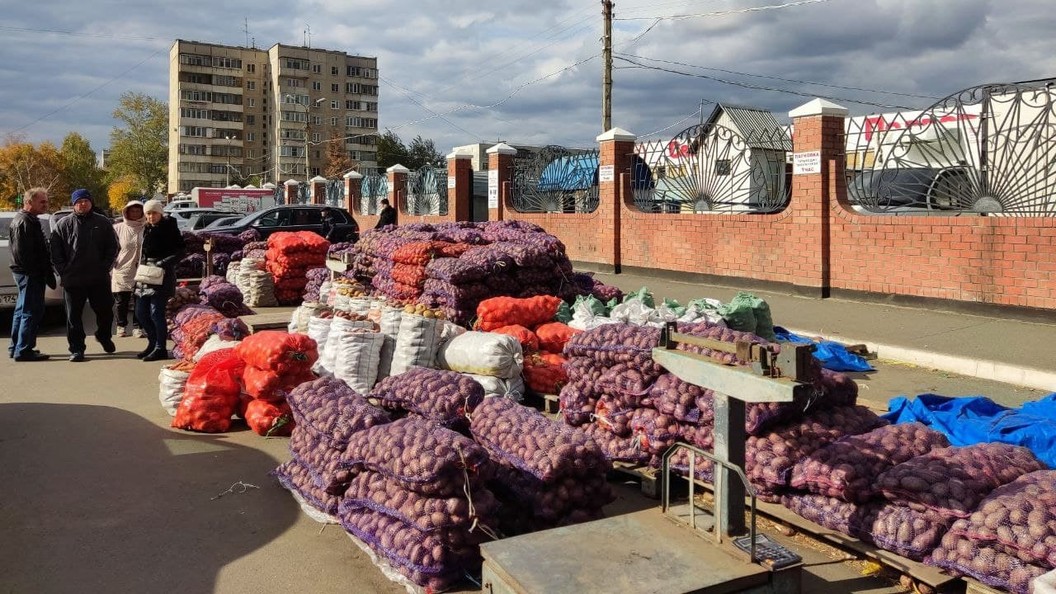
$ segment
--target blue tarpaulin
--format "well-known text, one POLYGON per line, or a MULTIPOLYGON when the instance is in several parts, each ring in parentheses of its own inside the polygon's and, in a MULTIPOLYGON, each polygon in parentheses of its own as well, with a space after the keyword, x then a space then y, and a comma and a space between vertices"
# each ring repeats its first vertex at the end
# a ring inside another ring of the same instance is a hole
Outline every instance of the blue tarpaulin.
POLYGON ((988 442, 996 442, 1027 447, 1050 468, 1056 468, 1056 392, 1039 400, 1026 403, 1019 408, 1007 408, 983 396, 950 397, 933 394, 922 394, 911 400, 902 396, 891 399, 889 403, 889 413, 883 417, 894 423, 919 422, 945 434, 953 446, 964 446, 988 442))
POLYGON ((782 341, 803 344, 815 344, 813 355, 821 363, 823 367, 832 371, 849 372, 862 372, 875 370, 864 358, 850 352, 842 345, 832 341, 820 340, 816 341, 790 332, 784 328, 775 325, 774 332, 778 341, 782 341))
MULTIPOLYGON (((539 178, 538 191, 570 191, 583 190, 598 185, 598 174, 599 158, 596 153, 584 153, 584 154, 559 157, 547 164, 539 178)), ((634 156, 634 161, 632 185, 634 189, 641 189, 651 187, 652 181, 651 171, 640 157, 634 156)))

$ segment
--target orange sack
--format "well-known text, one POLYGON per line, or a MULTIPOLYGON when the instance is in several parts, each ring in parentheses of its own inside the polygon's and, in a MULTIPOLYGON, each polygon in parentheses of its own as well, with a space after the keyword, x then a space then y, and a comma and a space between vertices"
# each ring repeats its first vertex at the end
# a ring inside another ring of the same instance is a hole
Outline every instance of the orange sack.
POLYGON ((191 373, 186 384, 184 396, 179 405, 171 426, 180 429, 212 433, 229 431, 232 416, 238 408, 241 390, 240 379, 243 372, 244 364, 236 354, 234 349, 225 349, 207 354, 200 360, 191 373))
POLYGON ((562 302, 561 298, 545 295, 528 298, 496 297, 482 301, 477 308, 477 327, 483 331, 489 331, 509 325, 520 325, 530 329, 553 320, 562 302))

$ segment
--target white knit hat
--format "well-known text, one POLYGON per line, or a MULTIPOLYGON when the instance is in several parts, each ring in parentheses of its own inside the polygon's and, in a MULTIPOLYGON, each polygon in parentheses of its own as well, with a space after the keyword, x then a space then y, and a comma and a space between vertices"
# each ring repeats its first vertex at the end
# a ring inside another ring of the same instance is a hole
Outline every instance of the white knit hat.
POLYGON ((160 200, 152 199, 147 201, 144 205, 144 212, 146 213, 155 212, 164 214, 164 207, 160 200))

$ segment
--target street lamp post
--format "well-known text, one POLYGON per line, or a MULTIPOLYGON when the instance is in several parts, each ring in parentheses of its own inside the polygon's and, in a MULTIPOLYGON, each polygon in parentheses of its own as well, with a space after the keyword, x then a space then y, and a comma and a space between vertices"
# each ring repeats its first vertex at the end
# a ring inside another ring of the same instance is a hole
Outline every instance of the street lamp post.
POLYGON ((290 94, 285 95, 286 100, 304 108, 305 118, 306 116, 304 131, 304 147, 306 171, 305 173, 306 179, 306 184, 310 183, 311 174, 310 173, 309 146, 309 125, 310 111, 311 107, 316 107, 326 100, 325 97, 317 99, 309 105, 303 105, 295 100, 294 96, 290 94))
POLYGON ((225 153, 226 151, 227 162, 225 170, 225 188, 230 186, 230 172, 231 168, 230 161, 230 151, 231 141, 235 136, 231 134, 226 134, 224 138, 227 141, 225 153))

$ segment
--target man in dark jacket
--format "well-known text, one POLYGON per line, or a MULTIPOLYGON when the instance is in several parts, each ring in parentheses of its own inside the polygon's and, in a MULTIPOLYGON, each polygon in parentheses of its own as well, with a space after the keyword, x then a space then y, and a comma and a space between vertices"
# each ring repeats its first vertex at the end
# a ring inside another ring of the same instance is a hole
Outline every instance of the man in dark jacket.
POLYGON ((327 241, 334 242, 336 235, 336 223, 331 208, 323 208, 321 212, 321 233, 327 241))
POLYGON ((382 209, 379 214, 379 219, 375 228, 378 229, 390 225, 397 225, 397 215, 396 210, 392 207, 387 199, 382 199, 380 202, 382 206, 382 209))
POLYGON ((13 313, 9 354, 18 362, 49 360, 49 355, 39 353, 36 349, 37 330, 45 312, 45 285, 56 288, 56 280, 51 266, 47 241, 38 215, 46 213, 48 202, 47 191, 43 188, 32 188, 25 193, 22 210, 16 214, 10 226, 9 246, 11 251, 11 270, 19 291, 15 309, 13 313))
POLYGON ((64 286, 67 321, 67 336, 72 363, 84 361, 85 339, 82 317, 85 304, 89 304, 95 314, 97 322, 96 338, 106 353, 113 353, 116 349, 112 339, 113 311, 113 299, 110 289, 110 275, 119 250, 119 244, 110 219, 94 211, 92 198, 86 189, 77 189, 70 195, 74 213, 60 220, 53 229, 50 248, 52 263, 64 286))

